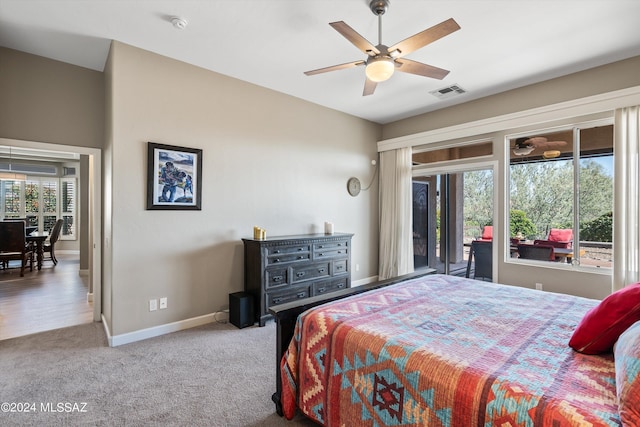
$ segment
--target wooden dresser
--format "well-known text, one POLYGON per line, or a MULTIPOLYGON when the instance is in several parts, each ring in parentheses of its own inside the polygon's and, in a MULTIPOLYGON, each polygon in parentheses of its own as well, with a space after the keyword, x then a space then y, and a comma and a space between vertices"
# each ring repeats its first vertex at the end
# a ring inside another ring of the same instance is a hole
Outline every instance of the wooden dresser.
POLYGON ((351 287, 350 266, 352 233, 335 233, 330 235, 322 234, 314 234, 271 237, 263 240, 253 239, 242 239, 244 243, 244 271, 245 291, 251 294, 254 300, 255 318, 262 327, 267 319, 271 318, 269 307, 295 300, 328 293, 351 287))

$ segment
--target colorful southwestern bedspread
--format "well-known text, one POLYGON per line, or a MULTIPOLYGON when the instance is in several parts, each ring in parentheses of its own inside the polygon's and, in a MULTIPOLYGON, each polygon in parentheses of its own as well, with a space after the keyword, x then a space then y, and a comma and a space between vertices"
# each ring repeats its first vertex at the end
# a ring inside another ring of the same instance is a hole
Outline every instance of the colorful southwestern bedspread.
POLYGON ((308 310, 299 317, 294 336, 282 361, 282 403, 285 416, 291 420, 297 407, 310 418, 326 426, 510 426, 619 426, 613 356, 586 356, 573 351, 567 344, 574 329, 586 312, 599 301, 442 275, 431 275, 350 297, 308 310))

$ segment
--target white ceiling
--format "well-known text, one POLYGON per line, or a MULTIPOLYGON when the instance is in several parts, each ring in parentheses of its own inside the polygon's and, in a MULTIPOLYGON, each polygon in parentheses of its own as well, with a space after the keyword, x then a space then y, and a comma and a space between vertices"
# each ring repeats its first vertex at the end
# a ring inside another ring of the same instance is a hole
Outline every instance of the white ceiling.
POLYGON ((454 18, 462 29, 411 54, 407 58, 450 70, 449 74, 443 81, 396 72, 389 81, 380 83, 372 96, 363 97, 364 67, 359 67, 306 77, 304 71, 366 58, 363 54, 327 23, 342 20, 375 45, 378 41, 377 17, 369 10, 369 0, 13 0, 0 0, 0 45, 96 70, 103 70, 111 38, 116 40, 379 123, 385 123, 630 57, 640 55, 640 0, 392 0, 389 10, 383 17, 382 42, 389 46, 449 18, 454 18), (467 90, 466 94, 441 101, 428 92, 456 84, 467 90), (175 29, 170 22, 173 15, 186 19, 189 25, 183 30, 175 29))

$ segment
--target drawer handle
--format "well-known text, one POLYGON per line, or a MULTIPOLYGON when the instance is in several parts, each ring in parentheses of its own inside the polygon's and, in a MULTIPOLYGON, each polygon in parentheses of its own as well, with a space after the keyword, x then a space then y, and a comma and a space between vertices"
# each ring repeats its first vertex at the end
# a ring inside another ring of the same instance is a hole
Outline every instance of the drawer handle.
POLYGON ((302 298, 306 297, 306 293, 305 292, 301 292, 297 294, 297 298, 302 298))
POLYGON ((299 277, 299 278, 304 276, 305 274, 305 272, 299 272, 295 275, 298 277, 299 277))
POLYGON ((318 248, 320 248, 320 249, 325 247, 323 245, 319 245, 318 248))
POLYGON ((283 276, 274 276, 273 279, 274 282, 278 282, 283 280, 283 276))
POLYGON ((275 250, 274 253, 279 254, 280 252, 280 250, 275 250))
POLYGON ((324 254, 323 253, 319 253, 318 256, 324 256, 324 254))
POLYGON ((304 259, 305 257, 301 255, 296 258, 298 259, 304 259))
POLYGON ((338 265, 337 267, 336 265, 336 270, 342 270, 344 267, 342 265, 338 265))
POLYGON ((325 269, 323 268, 321 268, 319 269, 318 270, 319 273, 324 273, 325 271, 325 269))
POLYGON ((344 284, 343 283, 339 283, 337 287, 341 289, 344 288, 344 284))
POLYGON ((273 301, 274 304, 276 304, 280 303, 283 299, 284 298, 274 298, 273 301))
POLYGON ((277 263, 281 261, 279 260, 281 259, 277 258, 274 260, 274 263, 277 263))
POLYGON ((304 248, 298 248, 298 251, 303 251, 304 248))
POLYGON ((323 288, 319 288, 318 291, 320 293, 324 293, 326 289, 325 287, 321 287, 323 288))

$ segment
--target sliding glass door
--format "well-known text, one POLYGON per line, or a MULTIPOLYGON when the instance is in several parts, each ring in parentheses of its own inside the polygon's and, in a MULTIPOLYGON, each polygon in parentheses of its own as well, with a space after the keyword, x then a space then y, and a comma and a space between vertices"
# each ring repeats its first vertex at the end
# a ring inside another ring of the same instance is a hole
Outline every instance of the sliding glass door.
MULTIPOLYGON (((428 267, 434 268, 440 273, 462 276, 474 277, 476 258, 469 259, 473 241, 482 240, 490 246, 492 242, 493 204, 494 199, 493 182, 493 169, 478 169, 476 170, 458 170, 446 173, 437 173, 431 174, 427 172, 415 174, 413 182, 413 218, 414 264, 416 269, 428 267)), ((483 259, 482 262, 493 264, 491 259, 483 259)), ((490 253, 494 252, 489 248, 490 253)))

